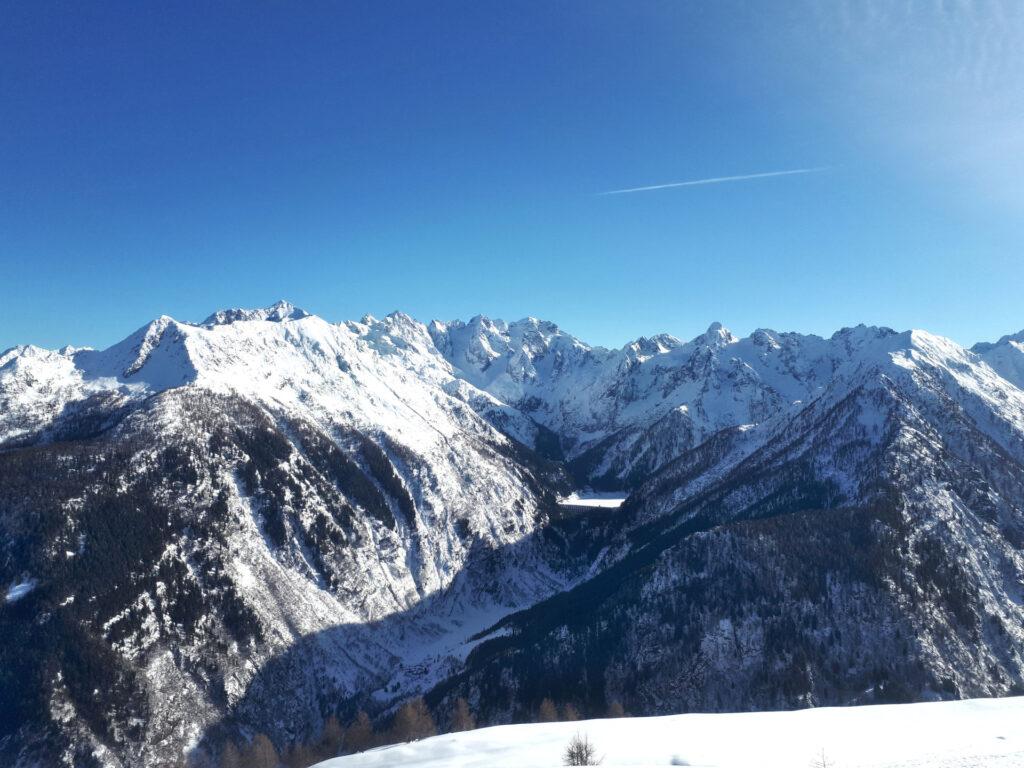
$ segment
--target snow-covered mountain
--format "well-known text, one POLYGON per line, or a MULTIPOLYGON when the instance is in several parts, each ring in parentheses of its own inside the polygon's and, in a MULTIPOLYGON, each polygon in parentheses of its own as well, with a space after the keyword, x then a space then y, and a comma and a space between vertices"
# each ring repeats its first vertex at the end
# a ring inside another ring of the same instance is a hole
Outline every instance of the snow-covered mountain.
POLYGON ((478 701, 487 720, 517 719, 545 697, 570 701, 582 711, 600 711, 612 698, 644 713, 786 707, 951 696, 1004 695, 1024 688, 1024 394, 972 353, 939 336, 862 328, 841 332, 830 340, 831 377, 814 397, 756 423, 726 428, 657 471, 629 498, 603 553, 604 569, 583 584, 500 622, 468 658, 466 672, 432 692, 432 703, 443 711, 456 695, 478 701), (499 682, 508 693, 497 701, 480 696, 499 682))
POLYGON ((990 388, 992 376, 983 361, 1017 388, 1022 382, 1014 377, 1014 353, 1024 360, 1021 343, 1008 336, 977 356, 944 339, 919 331, 898 334, 888 329, 861 327, 840 330, 831 339, 760 329, 742 340, 715 322, 705 333, 686 343, 667 335, 637 341, 613 351, 588 346, 547 323, 530 318, 510 325, 478 316, 468 323, 432 323, 429 330, 439 350, 449 359, 460 377, 520 410, 561 437, 563 450, 579 481, 603 487, 635 487, 662 466, 722 430, 788 417, 829 391, 847 390, 862 371, 883 366, 904 370, 923 358, 933 367, 960 371, 953 386, 990 388))
POLYGON ((418 322, 402 314, 334 324, 283 302, 262 310, 220 310, 196 325, 163 316, 106 350, 15 347, 0 357, 0 652, 0 752, 8 762, 64 759, 103 765, 163 765, 190 745, 267 732, 279 745, 309 737, 327 715, 364 706, 377 713, 419 691, 440 708, 462 692, 492 721, 516 719, 548 694, 594 710, 612 694, 637 711, 841 703, 871 687, 912 697, 1007 693, 1024 683, 1024 393, 1016 364, 1021 335, 969 350, 929 333, 858 327, 821 337, 761 330, 741 340, 717 323, 688 343, 664 334, 611 350, 588 346, 545 321, 418 322), (566 518, 555 497, 583 487, 634 490, 622 510, 566 518))
POLYGON ((1001 376, 1019 387, 1024 387, 1024 331, 1015 334, 1005 336, 995 343, 982 342, 975 345, 970 349, 978 355, 994 370, 1001 376))
MULTIPOLYGON (((110 746, 101 759, 160 765, 167 742, 194 741, 209 724, 241 707, 255 709, 253 678, 276 654, 329 628, 348 628, 306 644, 302 665, 308 697, 295 696, 290 718, 275 710, 280 734, 319 722, 318 701, 378 694, 385 703, 409 685, 425 686, 439 670, 425 663, 503 614, 572 583, 574 571, 528 538, 554 507, 555 490, 564 490, 564 476, 480 418, 466 400, 500 413, 502 406, 456 379, 422 325, 401 314, 337 325, 282 304, 259 312, 218 312, 200 326, 161 317, 105 351, 16 348, 0 356, 0 558, 1 582, 37 585, 3 609, 5 651, 43 631, 53 633, 49 643, 37 643, 31 673, 40 676, 37 700, 7 702, 3 723, 31 730, 43 716, 80 749, 110 746), (61 666, 71 644, 84 668, 101 667, 125 688, 132 708, 84 700, 61 666), (68 623, 89 628, 78 641, 68 623)), ((13 690, 26 670, 6 669, 2 689, 13 690)))

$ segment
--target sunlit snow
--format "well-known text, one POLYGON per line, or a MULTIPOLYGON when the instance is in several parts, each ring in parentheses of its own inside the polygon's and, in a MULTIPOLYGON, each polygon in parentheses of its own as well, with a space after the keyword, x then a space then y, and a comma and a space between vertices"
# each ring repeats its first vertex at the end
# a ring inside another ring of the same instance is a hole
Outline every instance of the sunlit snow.
POLYGON ((5 598, 5 603, 12 603, 22 598, 32 591, 36 585, 36 580, 30 579, 13 585, 7 590, 5 598))
POLYGON ((595 745, 604 766, 714 766, 718 768, 808 768, 822 763, 839 768, 1001 768, 1024 765, 1024 697, 915 704, 808 709, 800 711, 723 714, 692 714, 658 717, 502 726, 439 736, 413 743, 386 747, 321 763, 318 768, 383 768, 388 765, 409 768, 552 768, 562 765, 562 753, 573 734, 585 734, 595 745))
POLYGON ((606 494, 598 493, 573 493, 568 496, 559 499, 558 504, 565 506, 581 506, 607 508, 617 508, 621 506, 625 500, 625 496, 620 493, 610 493, 606 494))

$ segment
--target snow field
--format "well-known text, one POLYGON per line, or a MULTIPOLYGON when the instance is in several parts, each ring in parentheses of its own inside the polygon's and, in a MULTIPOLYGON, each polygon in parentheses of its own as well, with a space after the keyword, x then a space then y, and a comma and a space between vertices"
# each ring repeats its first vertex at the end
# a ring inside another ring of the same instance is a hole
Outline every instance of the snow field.
POLYGON ((830 768, 1006 768, 1024 765, 1024 697, 927 703, 808 709, 797 711, 690 715, 499 726, 461 733, 441 735, 413 743, 390 746, 322 762, 317 768, 551 768, 562 765, 562 752, 575 733, 586 734, 595 745, 604 766, 635 767, 682 765, 722 768, 802 768, 816 765, 823 753, 830 768))

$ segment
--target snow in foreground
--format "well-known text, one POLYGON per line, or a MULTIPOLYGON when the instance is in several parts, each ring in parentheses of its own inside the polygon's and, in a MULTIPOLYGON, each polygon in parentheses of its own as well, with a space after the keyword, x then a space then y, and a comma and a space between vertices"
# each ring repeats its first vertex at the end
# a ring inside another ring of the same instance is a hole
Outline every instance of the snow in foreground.
POLYGON ((1024 697, 915 704, 812 709, 787 712, 700 714, 559 723, 500 726, 456 734, 443 735, 413 743, 386 747, 321 763, 320 768, 382 768, 386 766, 413 766, 420 768, 536 768, 559 766, 565 745, 576 732, 587 734, 604 757, 603 766, 719 766, 727 768, 808 768, 821 758, 823 749, 829 765, 838 768, 926 768, 1006 768, 1024 765, 1024 697))

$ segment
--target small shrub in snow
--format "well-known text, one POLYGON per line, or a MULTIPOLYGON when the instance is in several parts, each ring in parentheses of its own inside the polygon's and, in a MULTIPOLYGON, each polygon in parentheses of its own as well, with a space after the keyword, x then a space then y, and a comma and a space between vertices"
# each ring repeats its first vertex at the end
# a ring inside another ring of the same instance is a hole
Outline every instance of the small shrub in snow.
POLYGON ((810 768, 835 768, 835 763, 828 759, 824 749, 822 749, 819 755, 814 758, 810 765, 810 768))
POLYGON ((563 755, 563 765, 568 766, 598 766, 604 759, 597 757, 596 749, 594 745, 585 734, 577 733, 570 741, 563 755))

